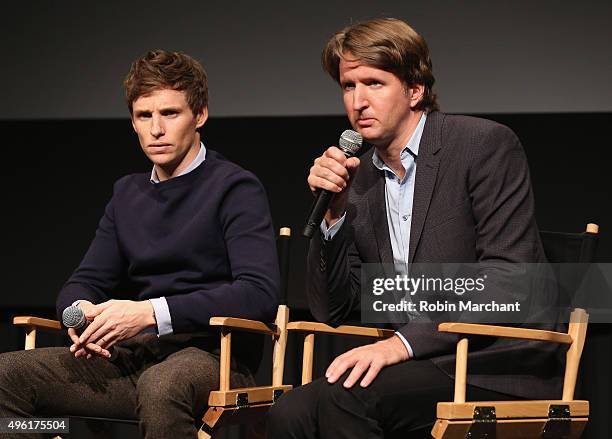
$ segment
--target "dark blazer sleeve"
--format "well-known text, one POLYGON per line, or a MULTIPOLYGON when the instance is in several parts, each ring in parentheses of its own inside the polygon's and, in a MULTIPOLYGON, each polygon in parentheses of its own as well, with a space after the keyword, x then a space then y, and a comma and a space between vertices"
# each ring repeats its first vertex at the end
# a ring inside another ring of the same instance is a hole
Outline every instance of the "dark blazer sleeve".
POLYGON ((352 238, 351 228, 347 217, 332 240, 325 240, 319 231, 310 242, 307 263, 307 280, 306 284, 309 307, 316 320, 336 326, 345 321, 351 312, 359 307, 360 299, 360 279, 361 259, 352 238))
MULTIPOLYGON (((534 202, 527 161, 522 147, 516 135, 508 128, 498 124, 488 123, 485 128, 477 132, 468 165, 467 180, 466 184, 475 225, 475 237, 476 261, 484 267, 491 266, 501 262, 517 263, 528 262, 539 262, 544 260, 535 219, 534 202)), ((421 323, 414 320, 398 330, 412 346, 416 358, 428 358, 453 353, 456 347, 457 335, 438 333, 436 323, 421 323)), ((508 289, 496 289, 497 301, 511 301, 512 292, 508 289)))

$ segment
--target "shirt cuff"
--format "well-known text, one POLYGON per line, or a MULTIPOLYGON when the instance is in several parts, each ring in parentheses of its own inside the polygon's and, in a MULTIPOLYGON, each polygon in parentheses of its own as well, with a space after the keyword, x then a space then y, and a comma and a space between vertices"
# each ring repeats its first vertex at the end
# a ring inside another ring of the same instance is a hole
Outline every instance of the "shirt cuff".
POLYGON ((169 308, 167 301, 165 297, 149 299, 153 307, 154 311, 155 318, 157 323, 157 328, 158 336, 172 334, 173 330, 169 308))
POLYGON ((326 241, 332 240, 335 235, 338 231, 342 225, 344 221, 346 216, 346 211, 341 218, 328 229, 325 219, 322 220, 320 227, 321 233, 322 231, 323 236, 326 241))
POLYGON ((405 346, 408 352, 409 356, 409 358, 413 358, 414 356, 413 351, 409 343, 404 337, 401 333, 396 331, 395 334, 396 335, 398 336, 405 346))

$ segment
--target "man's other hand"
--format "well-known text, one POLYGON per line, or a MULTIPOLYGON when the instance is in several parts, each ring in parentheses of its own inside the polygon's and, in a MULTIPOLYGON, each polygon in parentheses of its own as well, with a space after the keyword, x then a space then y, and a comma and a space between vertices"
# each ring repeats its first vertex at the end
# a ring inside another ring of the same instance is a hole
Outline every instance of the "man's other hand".
POLYGON ((361 387, 366 387, 370 385, 383 367, 393 365, 409 359, 409 355, 406 347, 399 337, 396 335, 385 340, 368 345, 355 348, 337 357, 330 365, 327 370, 325 375, 329 383, 334 383, 341 377, 347 369, 352 368, 351 372, 342 385, 346 388, 351 388, 364 373, 367 372, 360 383, 361 387))
POLYGON ((317 158, 311 168, 307 181, 312 192, 315 193, 322 188, 336 194, 331 203, 325 217, 326 223, 330 226, 341 218, 346 209, 348 189, 351 183, 351 179, 354 175, 360 163, 359 159, 355 157, 347 158, 341 150, 334 146, 326 150, 322 156, 317 158))

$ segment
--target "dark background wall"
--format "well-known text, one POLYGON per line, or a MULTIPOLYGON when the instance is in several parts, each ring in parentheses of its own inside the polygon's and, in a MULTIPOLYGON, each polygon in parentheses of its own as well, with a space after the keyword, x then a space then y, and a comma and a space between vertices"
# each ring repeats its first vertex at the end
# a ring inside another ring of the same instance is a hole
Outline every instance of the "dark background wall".
MULTIPOLYGON (((143 158, 129 120, 36 121, 0 121, 0 130, 9 145, 3 152, 5 167, 4 213, 0 218, 4 232, 3 247, 8 257, 3 265, 3 293, 0 297, 0 351, 19 349, 23 342, 23 331, 8 324, 13 315, 28 313, 52 316, 56 292, 80 260, 92 237, 115 179, 129 172, 150 172, 150 164, 143 158)), ((568 113, 564 114, 506 114, 482 115, 511 126, 523 141, 530 165, 535 194, 539 227, 550 230, 581 231, 587 221, 599 222, 602 232, 600 260, 612 261, 612 249, 609 231, 612 227, 612 189, 608 183, 607 134, 612 121, 612 113, 568 113)), ((303 288, 306 241, 298 235, 312 199, 304 180, 311 162, 347 126, 344 116, 272 117, 212 118, 204 128, 203 135, 209 148, 216 149, 259 176, 267 190, 276 227, 288 225, 294 230, 289 298, 293 319, 308 318, 303 288)), ((612 333, 610 325, 595 324, 590 327, 581 373, 583 383, 578 395, 591 401, 592 421, 586 439, 609 437, 612 384, 609 371, 612 367, 612 333)), ((287 358, 287 382, 297 384, 299 380, 299 336, 290 339, 287 358)), ((317 343, 318 369, 321 373, 330 356, 347 348, 343 342, 326 340, 317 343)), ((269 379, 269 364, 261 367, 260 378, 269 379)), ((52 342, 66 342, 61 337, 52 342)))
POLYGON ((2 57, 0 79, 3 87, 0 118, 124 118, 121 83, 131 61, 138 55, 154 47, 185 51, 203 62, 211 78, 211 116, 310 115, 342 114, 334 85, 319 68, 320 52, 327 37, 347 24, 368 18, 391 16, 407 20, 429 41, 438 89, 445 110, 458 113, 612 111, 612 57, 610 53, 612 3, 606 0, 568 1, 413 0, 291 1, 172 1, 147 0, 86 2, 76 0, 7 2, 2 9, 3 31, 0 46, 2 57))
MULTIPOLYGON (((45 121, 0 121, 0 131, 9 147, 3 151, 4 162, 14 164, 3 169, 10 188, 4 195, 6 211, 0 220, 5 231, 4 248, 10 249, 10 259, 3 277, 6 294, 0 295, 0 307, 52 306, 59 288, 80 260, 93 236, 96 226, 111 195, 112 183, 121 176, 133 172, 150 172, 150 165, 141 151, 129 120, 86 120, 70 121, 49 120, 45 121)), ((606 230, 612 229, 612 188, 608 182, 608 162, 605 158, 606 139, 612 120, 612 113, 566 114, 499 114, 482 116, 502 122, 514 129, 522 140, 529 160, 536 199, 537 217, 540 229, 581 232, 587 222, 598 222, 602 229, 600 258, 612 261, 612 245, 606 230)), ((339 133, 348 126, 344 116, 303 116, 305 117, 212 118, 205 126, 202 134, 207 146, 218 151, 258 175, 267 190, 276 227, 289 226, 294 230, 290 304, 300 307, 307 306, 303 292, 306 243, 299 235, 312 200, 305 179, 313 160, 325 147, 336 142, 339 133)))
MULTIPOLYGON (((612 58, 610 53, 612 4, 604 1, 579 2, 402 1, 306 2, 140 2, 12 2, 3 12, 0 126, 3 142, 4 210, 0 217, 3 233, 2 292, 0 302, 0 352, 20 348, 22 332, 8 324, 12 315, 32 312, 52 316, 55 294, 83 255, 111 193, 112 182, 126 173, 150 171, 130 126, 122 98, 121 82, 132 60, 149 48, 159 47, 188 52, 205 63, 211 82, 211 117, 203 132, 206 144, 259 175, 268 192, 276 227, 290 225, 297 236, 312 199, 304 181, 312 160, 348 126, 342 112, 338 89, 319 69, 320 49, 329 35, 350 22, 377 16, 393 16, 405 19, 426 37, 431 49, 442 108, 449 112, 477 114, 505 123, 517 132, 528 154, 535 194, 539 227, 550 230, 580 231, 588 220, 600 223, 602 232, 600 260, 612 260, 609 166, 609 130, 612 125, 612 58)), ((610 325, 592 325, 583 361, 581 396, 591 400, 592 421, 587 438, 611 437, 612 343, 610 325)), ((304 274, 305 241, 296 236, 293 242, 290 304, 296 315, 305 317, 304 274)), ((291 340, 287 380, 297 382, 297 340, 291 340)), ((326 356, 343 348, 329 340, 319 345, 319 371, 323 370, 326 356)), ((43 343, 63 342, 62 338, 43 339, 43 343)))

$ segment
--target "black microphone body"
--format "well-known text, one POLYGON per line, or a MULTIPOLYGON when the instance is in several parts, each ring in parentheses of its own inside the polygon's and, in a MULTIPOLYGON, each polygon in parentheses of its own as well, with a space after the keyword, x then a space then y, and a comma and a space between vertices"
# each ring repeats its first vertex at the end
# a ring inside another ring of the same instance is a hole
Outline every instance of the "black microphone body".
MULTIPOLYGON (((327 190, 321 189, 318 193, 317 197, 314 202, 302 233, 303 237, 312 238, 319 227, 333 198, 335 193, 327 190)), ((340 137, 339 143, 339 147, 343 152, 347 158, 354 157, 358 152, 362 145, 363 140, 360 134, 351 130, 345 130, 340 137)))

